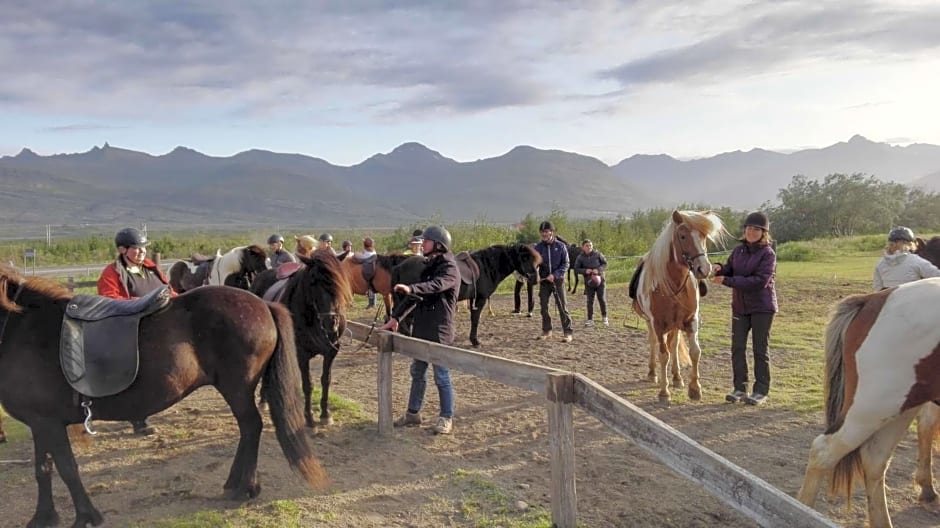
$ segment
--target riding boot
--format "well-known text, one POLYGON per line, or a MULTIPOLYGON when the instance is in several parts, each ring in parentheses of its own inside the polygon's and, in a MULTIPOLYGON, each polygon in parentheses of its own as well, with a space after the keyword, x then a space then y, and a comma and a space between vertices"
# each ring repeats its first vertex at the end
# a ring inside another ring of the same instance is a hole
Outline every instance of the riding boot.
POLYGON ((147 424, 146 419, 135 421, 129 421, 133 428, 133 434, 141 436, 148 436, 154 434, 156 431, 154 427, 147 424))

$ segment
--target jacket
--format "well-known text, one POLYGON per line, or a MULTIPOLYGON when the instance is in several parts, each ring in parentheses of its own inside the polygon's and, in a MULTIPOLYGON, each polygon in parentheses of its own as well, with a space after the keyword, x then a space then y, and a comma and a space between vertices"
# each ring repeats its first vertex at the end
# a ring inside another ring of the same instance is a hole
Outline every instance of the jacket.
POLYGON ((555 282, 559 282, 563 280, 566 272, 569 267, 569 258, 567 246, 556 237, 551 244, 541 241, 536 244, 535 248, 541 256, 542 262, 539 267, 539 277, 544 278, 551 274, 555 276, 555 282))
POLYGON ((920 279, 940 276, 940 270, 931 263, 918 255, 906 252, 898 252, 891 254, 884 254, 874 269, 873 288, 876 292, 886 288, 897 286, 920 279))
POLYGON ((272 254, 271 258, 271 268, 276 269, 282 264, 293 262, 296 262, 297 260, 291 253, 283 249, 279 249, 272 254))
POLYGON ((413 313, 412 337, 418 338, 447 345, 453 344, 455 337, 455 314, 461 279, 453 253, 449 252, 429 257, 419 282, 409 285, 414 295, 422 297, 419 301, 405 302, 396 306, 392 314, 393 318, 399 321, 413 313))
MULTIPOLYGON (((107 297, 122 299, 129 299, 133 298, 129 294, 127 272, 120 255, 119 255, 114 262, 107 265, 102 271, 97 283, 98 294, 107 297)), ((168 280, 166 276, 154 262, 146 258, 141 266, 155 273, 156 275, 163 284, 168 284, 168 280)), ((178 295, 171 288, 171 294, 174 296, 178 295)))
POLYGON ((749 315, 757 313, 777 313, 778 306, 775 288, 776 254, 769 244, 753 244, 743 243, 734 248, 726 263, 715 274, 724 277, 722 284, 732 288, 732 315, 749 315))
POLYGON ((575 260, 574 266, 575 272, 584 276, 587 269, 594 269, 598 270, 600 276, 604 279, 607 263, 605 256, 599 251, 595 249, 591 254, 580 253, 575 260))

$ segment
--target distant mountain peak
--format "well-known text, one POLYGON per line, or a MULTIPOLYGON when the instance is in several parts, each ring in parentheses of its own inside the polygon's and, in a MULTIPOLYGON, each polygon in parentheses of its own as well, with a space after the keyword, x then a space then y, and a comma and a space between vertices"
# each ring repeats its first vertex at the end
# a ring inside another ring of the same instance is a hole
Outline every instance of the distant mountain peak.
POLYGON ((849 139, 848 143, 853 144, 870 144, 874 142, 861 135, 856 134, 849 139))
POLYGON ((35 152, 28 148, 24 147, 14 158, 22 160, 31 159, 35 159, 39 157, 35 152))

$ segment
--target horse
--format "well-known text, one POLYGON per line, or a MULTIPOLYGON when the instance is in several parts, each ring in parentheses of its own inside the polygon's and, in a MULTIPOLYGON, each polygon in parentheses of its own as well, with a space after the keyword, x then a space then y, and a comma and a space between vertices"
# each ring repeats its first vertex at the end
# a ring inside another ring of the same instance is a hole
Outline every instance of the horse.
POLYGON ((363 260, 354 255, 341 259, 341 267, 346 276, 353 293, 365 296, 370 289, 377 295, 381 295, 384 302, 386 320, 390 317, 392 304, 392 291, 391 272, 393 268, 410 257, 407 255, 394 253, 386 255, 379 255, 363 260))
MULTIPOLYGON (((470 300, 471 328, 469 336, 472 346, 479 347, 478 331, 480 316, 489 298, 504 279, 514 272, 520 273, 533 283, 538 283, 538 267, 541 262, 541 257, 532 245, 522 244, 512 245, 493 245, 487 248, 461 253, 456 256, 462 277, 458 300, 470 300), (473 281, 468 275, 468 268, 462 265, 461 261, 471 260, 478 269, 479 276, 473 281)), ((412 284, 421 280, 421 274, 425 267, 425 259, 418 257, 412 257, 393 268, 391 278, 392 284, 412 284)))
POLYGON ((834 306, 825 334, 825 403, 826 431, 812 441, 803 482, 798 495, 799 500, 810 507, 814 505, 823 478, 829 476, 831 492, 849 495, 856 475, 864 479, 870 526, 876 528, 892 526, 886 502, 884 477, 892 453, 913 419, 924 406, 940 399, 940 376, 936 373, 940 360, 940 314, 931 308, 940 301, 940 278, 930 278, 911 282, 875 293, 849 296, 834 306))
MULTIPOLYGON (((278 300, 290 310, 293 319, 298 362, 300 368, 303 391, 305 397, 304 414, 307 426, 314 427, 311 405, 312 396, 309 361, 317 355, 322 355, 323 361, 321 377, 320 424, 325 426, 333 423, 328 403, 331 380, 331 366, 339 350, 339 340, 346 330, 346 311, 353 301, 348 280, 340 267, 340 262, 328 252, 314 252, 311 258, 300 257, 302 265, 284 281, 278 300)), ((268 270, 259 274, 251 288, 251 292, 261 297, 278 281, 277 270, 268 270)), ((290 264, 282 264, 282 268, 286 266, 297 266, 290 264)))
MULTIPOLYGON (((82 397, 71 387, 60 362, 60 333, 67 307, 74 307, 77 299, 95 296, 73 296, 62 284, 40 277, 24 277, 12 268, 0 265, 0 403, 9 414, 32 429, 38 502, 28 527, 53 526, 60 520, 54 506, 51 477, 54 465, 69 490, 75 509, 75 528, 102 524, 102 514, 94 507, 81 480, 66 426, 83 422, 86 418, 82 398, 96 419, 122 421, 139 420, 170 407, 201 386, 212 385, 221 393, 237 420, 240 434, 235 456, 224 488, 227 498, 242 500, 258 496, 261 488, 257 473, 257 459, 263 421, 252 397, 259 382, 271 402, 270 411, 279 444, 291 467, 311 486, 322 487, 326 478, 306 436, 298 390, 300 383, 291 317, 284 307, 263 301, 246 291, 218 286, 202 287, 169 300, 163 308, 139 320, 139 369, 131 385, 116 394, 89 399, 82 397)), ((138 304, 122 304, 125 310, 138 304)), ((137 301, 111 301, 115 303, 133 303, 137 301)))
POLYGON ((710 211, 675 211, 667 221, 652 247, 642 260, 635 279, 637 291, 631 307, 646 322, 650 349, 648 379, 660 382, 659 402, 668 402, 670 398, 666 371, 671 366, 673 387, 683 387, 683 380, 679 369, 681 358, 682 366, 692 365, 687 395, 694 401, 702 399, 698 365, 701 351, 698 341, 700 291, 697 283, 711 272, 711 265, 707 253, 707 240, 716 241, 728 234, 721 219, 710 211), (656 371, 657 355, 659 359, 659 376, 656 371))
POLYGON ((210 258, 200 255, 193 255, 189 261, 179 260, 172 265, 169 270, 169 281, 174 290, 180 293, 205 285, 225 285, 237 287, 241 289, 249 289, 251 282, 256 274, 269 268, 269 262, 264 249, 256 245, 236 247, 224 254, 217 250, 216 256, 210 258))
POLYGON ((571 286, 568 292, 572 294, 576 293, 579 282, 580 275, 574 271, 574 264, 577 258, 583 251, 580 245, 576 244, 567 244, 567 249, 569 257, 569 267, 567 271, 567 278, 568 282, 571 286))

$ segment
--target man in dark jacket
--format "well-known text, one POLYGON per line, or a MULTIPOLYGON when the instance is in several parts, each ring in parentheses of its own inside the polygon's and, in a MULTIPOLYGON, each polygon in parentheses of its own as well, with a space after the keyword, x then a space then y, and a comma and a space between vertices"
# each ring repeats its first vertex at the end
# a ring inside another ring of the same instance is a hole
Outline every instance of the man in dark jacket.
POLYGON ((563 282, 569 266, 569 257, 566 244, 556 238, 554 224, 549 221, 543 221, 540 226, 541 241, 534 246, 541 256, 542 262, 539 268, 539 292, 540 310, 542 322, 542 333, 539 339, 549 339, 552 335, 552 322, 549 310, 549 298, 554 297, 560 318, 564 335, 563 342, 571 342, 573 333, 570 317, 566 307, 566 294, 563 282))
MULTIPOLYGON (((380 329, 396 331, 402 319, 413 313, 412 337, 448 345, 453 344, 455 333, 454 317, 460 284, 460 277, 454 256, 450 249, 452 245, 451 234, 441 226, 429 226, 422 234, 422 249, 426 259, 426 265, 419 282, 410 285, 396 284, 393 289, 410 296, 408 301, 396 306, 389 321, 380 329)), ((410 373, 412 381, 407 412, 393 423, 396 427, 421 425, 422 420, 420 415, 426 388, 426 374, 428 363, 417 359, 412 362, 410 373)), ((453 427, 454 397, 449 371, 446 367, 434 365, 434 378, 440 398, 440 415, 433 431, 438 434, 450 434, 453 427)))

